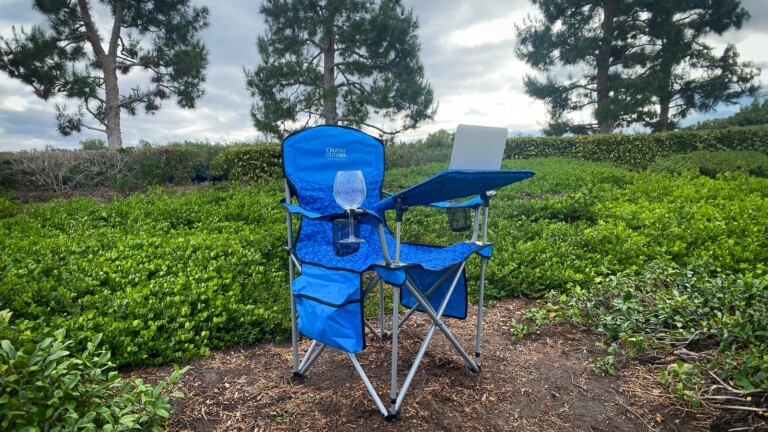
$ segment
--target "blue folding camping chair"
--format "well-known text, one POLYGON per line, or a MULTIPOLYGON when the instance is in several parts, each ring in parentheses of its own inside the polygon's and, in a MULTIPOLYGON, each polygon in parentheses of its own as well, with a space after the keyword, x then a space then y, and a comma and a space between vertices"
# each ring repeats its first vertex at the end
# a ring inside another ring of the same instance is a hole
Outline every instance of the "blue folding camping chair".
POLYGON ((440 330, 473 372, 480 372, 480 362, 485 268, 492 251, 492 244, 487 241, 489 204, 495 189, 534 176, 532 171, 446 170, 419 184, 381 200, 381 188, 385 171, 383 142, 353 128, 327 125, 301 130, 287 137, 282 144, 282 151, 287 194, 282 203, 287 212, 287 246, 291 295, 292 351, 294 376, 303 376, 328 346, 346 352, 378 409, 387 420, 396 420, 414 376, 436 330, 440 330), (400 242, 403 218, 409 207, 422 205, 473 212, 470 240, 443 247, 408 244, 400 242), (333 244, 334 226, 350 228, 342 223, 350 216, 333 200, 334 181, 338 171, 362 170, 367 193, 360 209, 354 210, 355 232, 364 241, 354 244, 333 244), (381 339, 391 338, 391 404, 387 409, 354 355, 366 347, 365 328, 381 339), (442 317, 466 318, 467 308, 466 261, 475 254, 480 256, 479 298, 474 358, 467 353, 448 328, 442 317), (426 313, 431 320, 431 325, 404 381, 398 390, 398 330, 417 311, 426 313), (364 317, 364 298, 378 286, 379 292, 379 330, 375 329, 364 317), (391 329, 384 328, 384 283, 394 287, 391 329), (299 362, 299 334, 314 340, 299 362), (387 225, 384 213, 394 209, 396 230, 393 236, 387 225), (298 233, 294 236, 293 215, 302 217, 298 233), (373 272, 372 281, 363 287, 363 272, 373 272), (474 197, 462 203, 447 201, 474 197), (400 306, 409 310, 401 318, 400 306))

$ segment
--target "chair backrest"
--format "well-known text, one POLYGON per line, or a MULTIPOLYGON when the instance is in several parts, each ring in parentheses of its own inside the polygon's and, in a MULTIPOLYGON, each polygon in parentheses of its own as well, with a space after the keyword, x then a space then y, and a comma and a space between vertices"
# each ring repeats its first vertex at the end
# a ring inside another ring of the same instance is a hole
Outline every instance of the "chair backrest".
POLYGON ((282 152, 284 173, 292 192, 301 206, 308 210, 324 214, 343 211, 333 199, 333 189, 336 173, 343 170, 361 170, 365 178, 367 193, 362 207, 370 208, 381 199, 381 186, 384 176, 384 145, 380 140, 358 130, 342 126, 324 125, 298 131, 285 138, 282 144, 282 152))

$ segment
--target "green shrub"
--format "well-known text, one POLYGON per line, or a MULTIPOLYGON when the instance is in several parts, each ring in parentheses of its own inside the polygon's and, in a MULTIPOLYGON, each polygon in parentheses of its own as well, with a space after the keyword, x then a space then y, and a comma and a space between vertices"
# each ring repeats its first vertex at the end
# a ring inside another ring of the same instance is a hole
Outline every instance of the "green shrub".
POLYGON ((107 144, 103 139, 93 138, 90 139, 85 139, 80 141, 81 149, 84 150, 103 150, 107 149, 107 144))
POLYGON ((66 329, 69 333, 104 334, 104 342, 118 364, 166 363, 205 355, 213 348, 257 341, 265 337, 285 334, 288 295, 284 253, 280 247, 285 241, 284 215, 277 204, 281 190, 276 185, 250 189, 221 187, 195 193, 169 194, 158 188, 126 198, 116 198, 109 206, 84 198, 28 206, 26 213, 0 221, 0 306, 11 309, 19 320, 44 327, 66 329))
POLYGON ((176 185, 218 180, 219 176, 210 173, 210 165, 225 148, 224 146, 190 142, 184 143, 173 143, 166 146, 156 147, 144 146, 132 151, 132 157, 130 169, 132 180, 138 184, 147 186, 152 185, 167 185, 172 184, 176 185))
POLYGON ((12 197, 4 196, 6 194, 0 193, 0 219, 7 218, 14 216, 20 212, 23 206, 22 204, 12 197))
POLYGON ((704 175, 714 179, 720 174, 732 172, 740 172, 764 178, 768 177, 768 155, 754 151, 698 151, 680 155, 676 155, 655 161, 648 169, 653 172, 664 172, 673 174, 704 175))
POLYGON ((644 169, 659 158, 702 150, 750 150, 768 154, 768 127, 764 126, 699 131, 687 130, 661 133, 625 135, 621 134, 589 135, 562 137, 517 137, 508 140, 505 152, 505 158, 514 159, 524 159, 540 157, 563 157, 601 162, 610 162, 638 169, 644 169))
POLYGON ((716 363, 722 370, 723 376, 736 382, 739 387, 749 390, 768 389, 768 278, 764 267, 742 274, 723 273, 711 276, 702 272, 684 269, 671 265, 652 265, 645 268, 598 278, 581 284, 571 284, 568 289, 548 296, 548 309, 604 334, 612 341, 618 341, 635 355, 642 354, 646 348, 676 345, 685 341, 710 341, 708 348, 715 348, 716 363))
POLYGON ((726 118, 713 119, 700 122, 689 127, 692 129, 722 129, 737 126, 741 126, 764 125, 768 124, 768 99, 763 99, 762 104, 757 96, 750 104, 741 106, 738 113, 726 118))
MULTIPOLYGON (((492 205, 489 235, 496 243, 486 273, 486 298, 490 301, 517 295, 544 296, 551 292, 559 299, 563 316, 589 323, 599 322, 598 330, 639 353, 647 342, 663 340, 664 334, 688 338, 692 329, 703 331, 719 346, 718 364, 739 385, 764 386, 765 359, 764 324, 768 322, 765 276, 768 271, 768 180, 739 173, 720 174, 716 179, 632 171, 610 164, 555 158, 504 161, 505 169, 533 169, 535 177, 500 190, 492 205)), ((206 354, 210 349, 286 335, 289 329, 288 280, 284 251, 285 216, 278 203, 282 193, 279 181, 242 189, 225 185, 185 194, 170 194, 152 187, 148 194, 115 199, 109 206, 85 198, 27 206, 24 212, 0 221, 0 309, 9 308, 26 326, 67 329, 68 333, 104 334, 103 341, 119 364, 141 364, 177 361, 206 354)), ((405 216, 404 239, 418 243, 444 244, 466 238, 447 229, 445 213, 431 208, 412 208, 405 216)), ((384 188, 395 191, 418 182, 447 167, 443 162, 387 171, 384 188)), ((467 268, 469 283, 479 278, 477 265, 467 268)))
MULTIPOLYGON (((0 386, 3 390, 0 400, 0 427, 4 430, 44 430, 48 431, 103 430, 142 430, 161 431, 173 409, 169 402, 169 397, 182 397, 181 393, 168 393, 169 386, 174 386, 189 368, 176 369, 169 379, 154 386, 146 384, 140 379, 130 382, 122 379, 111 362, 109 352, 99 349, 100 334, 88 340, 75 342, 67 339, 64 329, 51 334, 31 336, 27 334, 14 343, 7 339, 0 341, 0 386), (81 352, 77 347, 78 343, 85 346, 81 352)), ((0 326, 9 327, 7 310, 4 315, 5 321, 0 326)))
POLYGON ((436 162, 448 162, 451 154, 453 142, 453 134, 442 129, 434 133, 429 134, 424 140, 420 140, 414 143, 395 145, 388 145, 385 149, 385 158, 387 169, 416 166, 436 162))
POLYGON ((211 164, 211 172, 214 176, 228 180, 263 183, 282 178, 282 163, 280 146, 270 145, 242 145, 228 148, 220 153, 211 164))

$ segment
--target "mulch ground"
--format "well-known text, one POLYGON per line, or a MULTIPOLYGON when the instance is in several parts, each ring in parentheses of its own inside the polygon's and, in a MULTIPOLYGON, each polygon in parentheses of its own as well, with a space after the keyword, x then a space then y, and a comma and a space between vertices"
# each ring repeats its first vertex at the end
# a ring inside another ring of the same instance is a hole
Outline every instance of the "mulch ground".
MULTIPOLYGON (((549 325, 516 341, 508 334, 513 320, 535 304, 532 300, 514 299, 501 302, 486 310, 483 340, 482 372, 472 374, 441 333, 437 332, 405 399, 399 420, 387 423, 376 408, 346 355, 327 349, 303 379, 292 378, 290 343, 268 343, 217 352, 206 358, 189 363, 193 368, 184 376, 178 389, 188 396, 172 401, 175 409, 167 426, 168 431, 261 431, 282 430, 449 431, 453 430, 502 431, 673 431, 728 430, 739 425, 721 417, 719 411, 703 408, 691 409, 673 397, 657 381, 659 366, 629 362, 621 367, 617 377, 599 375, 593 369, 589 359, 595 354, 606 354, 595 346, 601 337, 589 331, 569 325, 549 325)), ((390 361, 389 341, 380 341, 369 335, 368 347, 357 357, 388 408, 390 361)), ((425 316, 417 316, 404 327, 400 335, 399 368, 402 382, 429 324, 425 316)), ((466 347, 473 347, 476 308, 472 309, 466 321, 449 320, 452 332, 466 347)), ((129 374, 152 381, 169 376, 170 367, 136 369, 129 374)), ((751 421, 748 430, 761 430, 751 421)))

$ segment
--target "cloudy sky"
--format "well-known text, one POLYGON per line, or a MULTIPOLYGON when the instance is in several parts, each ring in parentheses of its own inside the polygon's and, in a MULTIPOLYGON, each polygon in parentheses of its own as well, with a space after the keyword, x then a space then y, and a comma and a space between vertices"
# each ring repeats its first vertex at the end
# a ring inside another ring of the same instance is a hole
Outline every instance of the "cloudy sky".
MULTIPOLYGON (((427 78, 432 84, 439 107, 435 120, 399 138, 407 141, 419 138, 439 129, 453 130, 459 122, 507 127, 512 135, 538 133, 546 119, 544 105, 524 95, 522 77, 532 71, 514 56, 514 25, 535 12, 528 0, 403 0, 420 19, 419 37, 422 43, 422 60, 427 78)), ((252 100, 244 85, 243 67, 253 68, 258 60, 255 40, 264 28, 258 10, 259 0, 229 0, 225 1, 197 1, 210 8, 210 27, 201 35, 210 52, 205 93, 194 110, 181 110, 171 102, 154 116, 122 117, 123 144, 130 147, 143 138, 155 144, 184 140, 207 140, 211 142, 234 142, 258 138, 259 134, 252 125, 249 114, 252 100)), ((81 139, 103 136, 97 133, 86 133, 64 138, 56 133, 54 104, 37 99, 30 89, 0 72, 0 151, 35 149, 51 145, 66 148, 77 148, 81 139)), ((736 44, 743 60, 753 61, 763 70, 761 81, 768 86, 768 2, 764 0, 742 0, 753 17, 742 30, 707 40, 719 49, 729 42, 736 44)), ((32 10, 31 0, 0 0, 0 34, 8 36, 13 25, 26 28, 42 22, 42 16, 32 10)), ((723 107, 716 116, 727 116, 738 109, 734 107, 723 107)))

